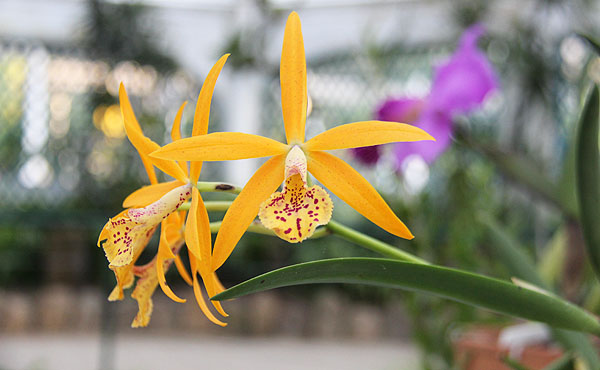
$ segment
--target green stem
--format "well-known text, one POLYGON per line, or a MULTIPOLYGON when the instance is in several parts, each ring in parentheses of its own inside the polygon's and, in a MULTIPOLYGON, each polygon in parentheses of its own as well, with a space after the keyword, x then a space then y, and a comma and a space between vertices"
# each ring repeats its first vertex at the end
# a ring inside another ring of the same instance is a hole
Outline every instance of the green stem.
POLYGON ((229 193, 238 194, 242 191, 242 187, 220 182, 198 182, 196 186, 200 192, 224 192, 229 193))
POLYGON ((342 238, 385 256, 391 258, 414 263, 423 264, 430 264, 430 263, 422 259, 407 252, 405 252, 393 246, 378 240, 341 224, 335 221, 331 220, 325 227, 334 234, 342 238))
MULTIPOLYGON (((207 211, 227 211, 230 206, 231 206, 232 202, 233 201, 205 201, 204 204, 206 208, 207 211)), ((177 209, 181 211, 184 210, 189 210, 191 206, 191 202, 186 202, 181 205, 181 206, 177 209)))
MULTIPOLYGON (((270 235, 274 236, 275 234, 270 230, 266 228, 259 223, 258 222, 254 222, 248 226, 247 231, 259 234, 268 235, 270 235)), ((218 222, 212 222, 210 223, 210 227, 211 233, 216 233, 218 232, 220 228, 222 223, 221 221, 216 221, 218 222)))

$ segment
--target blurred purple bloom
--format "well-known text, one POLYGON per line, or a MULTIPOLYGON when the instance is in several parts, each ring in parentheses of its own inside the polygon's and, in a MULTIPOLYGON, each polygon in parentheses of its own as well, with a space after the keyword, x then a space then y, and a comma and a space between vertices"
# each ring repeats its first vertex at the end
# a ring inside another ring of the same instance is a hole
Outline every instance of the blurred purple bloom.
MULTIPOLYGON (((411 98, 403 98, 405 99, 387 100, 377 109, 376 118, 378 120, 411 123, 415 122, 419 116, 423 105, 422 99, 411 98)), ((380 145, 375 146, 370 146, 351 149, 355 157, 364 164, 369 165, 374 165, 380 159, 380 145)))
POLYGON ((423 129, 435 138, 436 142, 428 141, 423 141, 400 143, 395 144, 394 151, 397 167, 399 171, 403 162, 408 156, 415 155, 421 156, 424 161, 430 164, 436 160, 451 144, 452 122, 450 116, 442 112, 429 109, 425 109, 421 114, 419 118, 414 125, 423 129))
POLYGON ((487 95, 498 87, 498 81, 492 66, 485 56, 477 47, 478 38, 485 32, 481 25, 477 24, 465 30, 460 40, 458 48, 449 60, 436 68, 431 90, 428 101, 432 109, 450 114, 459 113, 465 113, 481 105, 487 95))
MULTIPOLYGON (((398 169, 407 157, 414 154, 421 156, 427 163, 431 163, 448 148, 451 143, 450 136, 452 132, 452 115, 459 113, 466 113, 480 106, 490 92, 498 88, 498 80, 491 65, 484 55, 477 48, 477 41, 484 32, 482 25, 475 24, 465 31, 462 36, 457 49, 449 60, 436 68, 429 96, 423 99, 413 98, 388 99, 378 107, 376 114, 378 120, 401 122, 413 124, 423 129, 436 138, 436 142, 419 142, 399 143, 395 145, 394 151, 397 161, 398 169)), ((375 164, 380 157, 379 148, 375 147, 358 148, 353 150, 354 155, 362 162, 366 164, 375 164)))

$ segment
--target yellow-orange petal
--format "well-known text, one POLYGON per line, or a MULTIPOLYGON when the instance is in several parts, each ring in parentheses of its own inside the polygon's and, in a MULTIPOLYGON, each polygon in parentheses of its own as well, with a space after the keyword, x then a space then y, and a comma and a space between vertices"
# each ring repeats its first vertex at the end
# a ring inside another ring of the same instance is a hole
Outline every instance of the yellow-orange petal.
POLYGON ((145 248, 154 232, 156 224, 141 225, 132 220, 129 214, 129 210, 124 210, 114 217, 109 219, 101 231, 98 241, 98 246, 102 245, 111 268, 129 265, 134 262, 137 255, 145 248))
POLYGON ((259 212, 259 219, 265 227, 274 231, 277 236, 291 243, 298 243, 310 237, 318 226, 327 224, 330 220, 333 208, 333 204, 327 192, 318 185, 307 187, 307 160, 305 154, 298 146, 294 146, 287 155, 285 162, 285 182, 281 192, 275 192, 261 204, 259 212))
MULTIPOLYGON (((187 104, 186 100, 180 107, 177 113, 172 127, 171 134, 172 141, 177 141, 175 140, 181 139, 181 122, 184 108, 187 104)), ((188 174, 187 162, 183 161, 177 161, 179 166, 186 175, 188 174)), ((197 182, 197 178, 196 180, 192 182, 197 182)))
MULTIPOLYGON (((148 153, 143 153, 138 150, 138 154, 139 154, 149 178, 151 184, 155 184, 158 182, 151 159, 149 158, 148 153)), ((136 130, 143 135, 142 130, 134 114, 132 122, 130 120, 130 129, 136 130)), ((121 82, 119 91, 123 90, 125 92, 124 84, 121 82)))
POLYGON ((179 254, 177 254, 174 260, 177 270, 182 278, 188 285, 192 286, 193 282, 191 277, 187 271, 183 263, 179 254))
POLYGON ((161 148, 149 155, 154 158, 177 160, 206 161, 215 161, 234 160, 272 156, 286 153, 288 149, 287 145, 265 137, 254 135, 235 132, 218 132, 211 134, 185 138, 169 144, 161 148))
MULTIPOLYGON (((181 217, 178 211, 170 214, 166 220, 168 221, 165 227, 165 232, 167 240, 170 246, 175 245, 177 241, 182 240, 184 236, 183 229, 185 217, 181 217)), ((173 252, 170 258, 175 258, 175 252, 173 252)))
MULTIPOLYGON (((129 264, 132 260, 139 248, 144 248, 147 242, 148 236, 152 234, 157 225, 164 219, 177 210, 180 205, 190 197, 191 193, 191 184, 186 184, 173 189, 168 192, 157 201, 142 208, 129 208, 107 222, 102 231, 99 238, 99 243, 106 239, 103 246, 106 256, 111 266, 123 266, 129 264)), ((177 214, 173 215, 179 219, 177 214)))
POLYGON ((149 178, 149 182, 152 184, 156 184, 159 182, 158 181, 151 158, 147 155, 141 155, 140 153, 140 157, 142 161, 144 167, 149 178))
MULTIPOLYGON (((221 286, 217 286, 215 282, 216 275, 211 269, 210 259, 206 263, 203 261, 198 261, 198 265, 200 276, 201 276, 205 286, 207 294, 209 298, 214 296, 221 292, 217 289, 221 286)), ((218 312, 225 317, 229 316, 224 310, 222 306, 220 301, 210 301, 218 312)))
POLYGON ((123 208, 140 207, 144 207, 158 200, 167 193, 176 187, 184 185, 181 181, 175 180, 176 181, 165 182, 143 187, 130 194, 123 202, 123 208))
POLYGON ((193 279, 193 288, 195 297, 198 304, 201 310, 210 321, 218 325, 223 326, 228 325, 217 319, 212 313, 209 309, 205 301, 200 288, 199 282, 197 278, 198 272, 197 260, 193 254, 189 253, 191 267, 193 279))
POLYGON ((149 323, 153 309, 152 296, 157 286, 156 270, 149 267, 140 277, 136 282, 136 286, 131 295, 138 303, 138 312, 131 325, 133 328, 142 327, 146 327, 149 323))
POLYGON ((232 252, 235 246, 247 229, 257 215, 261 204, 265 200, 276 190, 283 181, 284 177, 284 169, 285 155, 279 155, 270 159, 261 166, 251 178, 229 208, 223 219, 221 226, 216 238, 213 253, 212 270, 215 271, 223 264, 232 252))
POLYGON ((208 131, 209 119, 211 102, 217 79, 226 61, 230 54, 225 54, 214 65, 209 72, 204 81, 200 92, 198 98, 195 110, 192 136, 205 135, 208 131))
POLYGON ((433 137, 423 130, 415 126, 403 123, 379 121, 362 121, 342 125, 334 127, 316 136, 309 140, 304 144, 304 148, 308 151, 314 151, 344 149, 377 145, 395 142, 408 142, 426 140, 431 140, 436 141, 433 137))
MULTIPOLYGON (((194 122, 192 132, 192 136, 205 135, 208 131, 211 102, 216 82, 217 79, 226 61, 230 54, 225 54, 219 59, 211 69, 203 83, 197 102, 194 117, 194 122)), ((197 182, 201 169, 202 163, 197 161, 192 161, 190 165, 190 178, 192 182, 197 182)))
POLYGON ((325 190, 317 185, 307 188, 301 179, 299 173, 286 179, 285 191, 273 193, 270 198, 262 203, 259 212, 259 219, 266 228, 273 230, 278 237, 291 243, 298 243, 310 237, 318 226, 327 224, 331 219, 333 204, 329 196, 325 190))
POLYGON ((307 110, 307 88, 306 63, 303 39, 300 18, 296 12, 292 12, 289 16, 285 28, 280 67, 281 100, 283 117, 285 128, 286 136, 288 144, 304 142, 305 132, 305 126, 307 110))
POLYGON ((181 133, 181 121, 184 109, 187 104, 187 101, 184 101, 180 107, 177 113, 172 126, 171 133, 171 139, 173 142, 182 138, 181 133))
MULTIPOLYGON (((211 238, 210 223, 207 211, 198 189, 194 187, 192 191, 192 200, 197 202, 196 212, 197 212, 195 228, 196 227, 197 229, 198 238, 201 243, 199 247, 200 253, 198 257, 202 263, 208 263, 211 257, 211 251, 212 247, 211 238)), ((188 222, 185 229, 191 225, 188 222)))
MULTIPOLYGON (((122 83, 121 83, 119 91, 120 105, 125 127, 126 133, 130 141, 140 154, 142 158, 148 155, 159 148, 158 144, 147 138, 139 128, 139 123, 138 123, 132 108, 125 89, 122 83)), ((174 161, 170 161, 159 159, 152 159, 152 163, 161 170, 173 177, 181 181, 187 181, 187 176, 183 171, 174 161)))
MULTIPOLYGON (((185 232, 185 241, 189 252, 197 258, 201 259, 201 247, 202 240, 199 234, 197 225, 199 212, 198 213, 199 197, 192 196, 191 204, 186 223, 185 232)), ((198 189, 194 187, 194 189, 198 189)))
MULTIPOLYGON (((108 266, 114 273, 117 283, 115 287, 109 295, 108 300, 111 301, 122 300, 124 297, 124 290, 132 286, 135 280, 133 271, 135 263, 152 237, 153 233, 145 236, 143 241, 135 248, 131 262, 126 265, 117 267, 113 266, 108 266)), ((128 212, 126 210, 122 212, 128 212)))
POLYGON ((225 288, 218 277, 216 273, 217 272, 213 272, 213 280, 215 284, 215 287, 217 291, 217 294, 222 292, 226 289, 225 288))
POLYGON ((339 158, 324 152, 310 152, 308 156, 308 171, 314 175, 321 183, 345 202, 368 219, 385 230, 393 234, 406 239, 411 239, 414 237, 409 230, 399 218, 394 213, 383 199, 364 177, 357 172, 350 166, 339 158))
MULTIPOLYGON (((178 249, 179 246, 172 246, 167 239, 167 230, 166 232, 167 221, 166 220, 161 223, 161 233, 158 250, 156 257, 156 271, 157 279, 162 291, 171 299, 176 302, 183 303, 187 301, 177 296, 166 283, 165 272, 165 265, 169 266, 170 262, 166 261, 175 257, 171 248, 175 247, 178 249)), ((183 244, 183 240, 179 241, 175 242, 183 244)))
POLYGON ((116 285, 109 295, 108 300, 111 301, 122 300, 124 297, 124 289, 130 288, 134 284, 133 263, 119 267, 112 267, 111 270, 113 270, 117 283, 116 285))

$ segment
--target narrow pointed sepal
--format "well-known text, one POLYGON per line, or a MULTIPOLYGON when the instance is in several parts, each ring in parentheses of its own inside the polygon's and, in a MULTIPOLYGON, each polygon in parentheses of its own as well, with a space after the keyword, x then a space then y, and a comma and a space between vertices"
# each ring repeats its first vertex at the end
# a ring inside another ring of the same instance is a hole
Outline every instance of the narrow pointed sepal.
POLYGON ((404 224, 394 213, 379 194, 366 179, 345 162, 334 156, 324 152, 313 152, 309 154, 308 163, 308 171, 328 189, 353 208, 375 224, 387 231, 397 236, 407 239, 415 238, 410 231, 404 224))
POLYGON ((261 203, 267 199, 279 186, 282 182, 284 178, 284 156, 280 155, 270 159, 261 166, 251 178, 241 192, 234 201, 225 215, 215 241, 213 252, 212 266, 212 270, 215 271, 225 262, 248 227, 256 217, 261 203))
POLYGON ((271 139, 260 136, 235 132, 219 132, 211 134, 185 138, 166 145, 150 154, 150 157, 155 158, 175 160, 206 161, 219 161, 266 157, 287 153, 288 148, 287 145, 271 139))
POLYGON ((376 121, 364 121, 346 124, 334 127, 314 137, 306 142, 304 146, 307 151, 315 151, 345 149, 378 145, 396 142, 410 142, 426 140, 435 141, 433 137, 423 130, 415 126, 407 124, 394 122, 376 121))
POLYGON ((286 135, 288 144, 297 143, 303 143, 305 135, 305 126, 307 111, 307 83, 306 62, 300 18, 296 12, 292 12, 289 16, 286 24, 280 64, 280 76, 282 109, 286 135))

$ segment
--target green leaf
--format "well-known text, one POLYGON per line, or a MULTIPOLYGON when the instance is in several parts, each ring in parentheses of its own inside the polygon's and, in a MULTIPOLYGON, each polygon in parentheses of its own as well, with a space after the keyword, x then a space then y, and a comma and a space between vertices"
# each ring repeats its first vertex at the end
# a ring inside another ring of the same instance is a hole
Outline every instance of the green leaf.
POLYGON ((573 357, 572 354, 567 353, 544 368, 543 370, 574 370, 575 368, 575 362, 573 357))
POLYGON ((566 226, 562 226, 556 230, 553 236, 544 248, 543 254, 540 256, 540 260, 537 269, 542 280, 550 284, 553 284, 561 280, 563 273, 568 245, 566 226))
POLYGON ((501 361, 513 370, 531 370, 523 365, 519 362, 509 357, 503 357, 501 361))
POLYGON ((582 34, 577 34, 581 37, 588 42, 588 43, 595 52, 599 55, 600 55, 600 42, 592 37, 588 35, 582 34))
POLYGON ((303 284, 322 283, 355 283, 420 291, 429 293, 460 302, 478 306, 509 315, 546 323, 552 326, 578 331, 600 334, 600 322, 593 316, 576 306, 553 295, 521 287, 507 282, 460 270, 442 267, 375 258, 336 258, 288 266, 259 276, 237 285, 211 298, 219 301, 280 287, 303 284))
MULTIPOLYGON (((536 271, 536 266, 534 261, 531 256, 525 253, 523 248, 492 218, 486 215, 479 215, 478 220, 487 230, 489 235, 491 248, 489 248, 509 270, 512 275, 529 282, 537 285, 543 289, 548 289, 550 288, 536 271)), ((594 346, 589 339, 583 334, 561 329, 552 328, 552 335, 564 348, 576 353, 584 359, 590 370, 600 370, 600 359, 594 346)))
POLYGON ((598 144, 599 116, 599 95, 598 86, 594 84, 588 96, 579 119, 577 141, 577 177, 578 197, 580 208, 580 217, 586 246, 591 263, 598 277, 600 276, 600 164, 598 144))
POLYGON ((487 232, 492 246, 489 250, 499 258, 503 265, 507 267, 512 275, 542 288, 547 289, 539 275, 537 274, 535 264, 531 256, 525 252, 524 248, 521 248, 518 244, 494 219, 487 215, 480 214, 477 219, 487 232))

